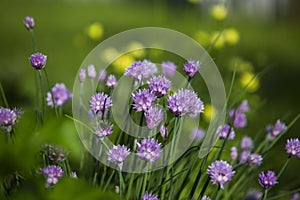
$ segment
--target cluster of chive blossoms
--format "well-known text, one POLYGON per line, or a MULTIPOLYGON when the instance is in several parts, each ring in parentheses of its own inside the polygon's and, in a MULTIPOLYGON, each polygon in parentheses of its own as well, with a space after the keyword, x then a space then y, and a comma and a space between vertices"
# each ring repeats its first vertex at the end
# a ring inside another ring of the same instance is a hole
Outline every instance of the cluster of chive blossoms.
MULTIPOLYGON (((169 90, 171 89, 172 83, 167 77, 171 78, 175 74, 177 67, 173 62, 162 62, 162 69, 163 75, 154 75, 158 72, 157 65, 148 60, 133 62, 125 71, 124 75, 132 78, 135 82, 137 84, 147 83, 148 88, 139 89, 132 94, 132 107, 135 112, 141 112, 145 117, 145 122, 149 130, 155 129, 160 131, 163 138, 168 137, 168 129, 163 125, 164 113, 167 109, 176 116, 184 116, 195 117, 204 111, 204 105, 203 103, 195 92, 189 89, 181 89, 169 96, 169 90), (155 106, 156 101, 161 98, 165 98, 167 102, 166 108, 155 106)), ((113 105, 111 97, 104 92, 99 92, 92 96, 89 102, 90 112, 92 112, 94 118, 97 118, 95 127, 94 128, 94 135, 100 139, 113 134, 112 124, 109 120, 107 115, 113 105)), ((142 138, 139 143, 137 140, 136 155, 143 160, 152 163, 161 157, 161 145, 156 138, 142 138)), ((130 154, 130 149, 123 145, 117 144, 110 149, 107 156, 109 162, 117 164, 120 170, 122 169, 123 163, 130 154)), ((107 89, 111 91, 116 87, 118 82, 116 76, 112 75, 107 76, 107 72, 104 70, 99 70, 98 75, 98 83, 106 83, 107 89)), ((85 69, 80 69, 78 76, 80 84, 84 84, 87 76, 94 81, 97 76, 97 72, 94 65, 90 65, 85 69)), ((200 66, 198 61, 189 60, 184 66, 185 71, 188 76, 195 75, 200 66)))
POLYGON ((18 120, 22 114, 22 113, 19 109, 13 108, 15 109, 4 108, 0 107, 0 126, 4 132, 10 133, 15 125, 16 125, 18 120))

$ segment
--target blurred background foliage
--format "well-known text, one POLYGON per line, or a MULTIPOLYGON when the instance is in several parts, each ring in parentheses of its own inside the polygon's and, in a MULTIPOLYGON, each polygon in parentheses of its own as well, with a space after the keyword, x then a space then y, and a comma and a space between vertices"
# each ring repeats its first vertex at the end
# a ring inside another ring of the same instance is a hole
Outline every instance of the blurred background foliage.
MULTIPOLYGON (((35 156, 44 143, 53 143, 63 146, 70 151, 71 162, 78 167, 83 150, 72 121, 67 119, 57 120, 50 120, 40 131, 38 136, 33 134, 35 128, 33 108, 35 91, 34 82, 34 71, 27 60, 33 51, 29 32, 24 28, 23 21, 25 16, 33 16, 36 22, 35 33, 37 41, 37 49, 48 56, 46 68, 52 86, 57 82, 63 82, 71 89, 81 63, 87 54, 100 42, 113 35, 126 30, 139 27, 152 26, 163 27, 173 29, 192 37, 207 49, 221 71, 227 90, 235 67, 237 71, 236 90, 234 90, 232 100, 240 94, 243 87, 247 86, 245 98, 249 99, 252 110, 249 115, 249 126, 237 133, 238 139, 246 134, 254 137, 259 134, 264 134, 264 128, 266 124, 273 123, 279 118, 288 123, 300 112, 300 95, 299 91, 300 61, 299 51, 300 39, 300 6, 298 0, 263 0, 259 1, 241 0, 224 1, 174 0, 151 0, 146 1, 130 0, 125 1, 117 0, 106 1, 94 0, 29 0, 23 1, 12 0, 0 2, 0 22, 1 26, 0 37, 0 79, 11 107, 22 107, 25 113, 16 130, 17 135, 15 141, 17 148, 13 148, 5 142, 5 136, 1 134, 0 156, 1 176, 13 170, 19 169, 25 173, 29 173, 31 167, 36 161, 35 156), (217 39, 214 47, 210 49, 210 44, 217 39)), ((273 154, 266 157, 261 168, 265 169, 269 168, 278 170, 285 160, 284 145, 286 138, 299 137, 300 123, 297 122, 274 149, 273 154)), ((299 186, 299 174, 294 173, 300 166, 299 162, 294 159, 280 181, 288 184, 280 184, 281 189, 299 186)), ((124 55, 114 63, 115 71, 122 73, 125 67, 135 60, 144 57, 143 51, 139 51, 124 55)), ((65 180, 52 191, 53 197, 66 189, 71 183, 92 192, 96 188, 88 188, 86 184, 75 180, 65 180)), ((32 181, 32 188, 24 188, 24 195, 30 199, 31 193, 27 193, 39 185, 32 181)), ((116 53, 117 49, 109 49, 103 55, 110 56, 116 53)), ((213 108, 208 106, 205 118, 209 118, 213 108)), ((67 113, 71 114, 71 102, 64 108, 67 113)), ((68 189, 72 192, 76 192, 73 187, 68 189)), ((137 42, 130 45, 142 45, 137 42)))

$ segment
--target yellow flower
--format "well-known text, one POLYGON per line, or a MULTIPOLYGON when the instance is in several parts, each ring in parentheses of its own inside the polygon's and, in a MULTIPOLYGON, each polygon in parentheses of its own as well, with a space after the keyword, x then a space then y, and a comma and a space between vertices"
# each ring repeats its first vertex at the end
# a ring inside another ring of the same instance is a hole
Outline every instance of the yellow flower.
POLYGON ((129 54, 125 54, 123 55, 116 60, 113 64, 113 65, 117 72, 122 73, 124 73, 125 69, 132 64, 135 60, 133 56, 129 54))
POLYGON ((224 37, 222 33, 218 32, 214 32, 211 37, 211 44, 215 43, 214 44, 214 48, 219 49, 223 47, 225 42, 224 39, 224 37))
POLYGON ((241 84, 247 91, 252 92, 256 91, 259 87, 259 81, 257 77, 255 77, 255 75, 253 73, 249 72, 244 72, 246 73, 243 73, 241 78, 240 81, 241 84))
POLYGON ((210 39, 209 34, 203 31, 198 31, 196 32, 194 37, 197 42, 198 42, 203 46, 208 46, 210 43, 210 39))
POLYGON ((214 5, 211 10, 211 14, 214 19, 220 21, 226 18, 226 17, 228 13, 227 8, 223 5, 217 4, 219 5, 214 5))
POLYGON ((205 106, 205 110, 203 114, 204 119, 208 122, 212 119, 214 119, 216 115, 216 111, 214 107, 212 105, 208 104, 206 105, 205 106))
POLYGON ((239 34, 237 30, 233 28, 229 28, 231 29, 226 29, 224 32, 224 36, 225 40, 229 45, 233 45, 237 44, 240 38, 239 34))
POLYGON ((104 32, 102 24, 101 24, 97 22, 96 22, 92 24, 87 27, 87 34, 90 39, 97 41, 103 36, 103 32, 104 32))
POLYGON ((132 55, 137 58, 140 58, 144 56, 145 54, 145 52, 143 44, 142 44, 139 42, 132 42, 128 44, 127 49, 128 50, 132 51, 131 54, 132 55), (139 50, 134 50, 137 49, 139 50))

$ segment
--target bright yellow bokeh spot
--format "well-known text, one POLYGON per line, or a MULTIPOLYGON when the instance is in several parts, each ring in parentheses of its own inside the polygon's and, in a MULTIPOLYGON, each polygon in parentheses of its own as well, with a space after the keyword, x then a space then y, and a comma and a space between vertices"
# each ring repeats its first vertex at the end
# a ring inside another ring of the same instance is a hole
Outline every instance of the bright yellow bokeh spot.
POLYGON ((93 40, 98 41, 103 35, 104 30, 102 24, 101 24, 97 22, 96 22, 92 24, 87 27, 87 34, 89 38, 93 40))
POLYGON ((224 36, 226 43, 230 44, 228 45, 233 45, 237 44, 240 38, 239 34, 237 30, 233 28, 229 28, 231 29, 226 29, 224 32, 224 36))
POLYGON ((116 59, 118 56, 119 58, 119 52, 117 51, 118 50, 112 47, 111 47, 106 49, 102 52, 101 53, 101 58, 107 62, 109 63, 116 59))
POLYGON ((209 34, 203 31, 198 31, 196 32, 194 37, 197 42, 198 42, 203 46, 208 46, 210 43, 210 38, 209 34))
POLYGON ((223 47, 225 42, 223 34, 219 32, 214 32, 211 37, 210 41, 212 42, 210 43, 214 45, 214 48, 219 49, 223 47))
POLYGON ((133 56, 137 58, 140 58, 144 56, 145 54, 145 50, 143 44, 142 44, 139 42, 132 42, 128 44, 127 49, 127 50, 132 51, 131 54, 133 56), (138 49, 139 50, 134 50, 134 49, 138 49))
POLYGON ((219 5, 214 5, 211 10, 211 14, 214 19, 220 21, 226 18, 226 17, 228 13, 228 12, 227 8, 223 5, 217 4, 219 5))
POLYGON ((235 57, 231 59, 229 63, 231 69, 234 70, 236 67, 236 72, 239 73, 252 72, 254 69, 253 64, 251 62, 247 61, 244 60, 239 57, 235 57))
POLYGON ((216 115, 216 111, 214 107, 210 104, 207 104, 205 107, 205 109, 203 115, 204 119, 208 122, 212 119, 214 119, 216 115))
POLYGON ((250 72, 246 72, 242 74, 240 81, 241 84, 247 91, 252 92, 256 91, 259 87, 259 81, 257 77, 254 77, 256 76, 252 73, 250 72))
POLYGON ((126 68, 132 64, 135 60, 133 56, 129 54, 124 54, 126 55, 123 55, 114 62, 113 65, 115 69, 118 73, 124 73, 126 68))

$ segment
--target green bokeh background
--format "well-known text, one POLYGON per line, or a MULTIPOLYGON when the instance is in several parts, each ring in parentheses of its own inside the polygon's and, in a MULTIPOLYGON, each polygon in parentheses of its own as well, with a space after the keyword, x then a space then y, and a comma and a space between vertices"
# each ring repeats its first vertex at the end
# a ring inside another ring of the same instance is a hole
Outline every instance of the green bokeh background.
MULTIPOLYGON (((173 29, 193 37, 196 31, 202 30, 210 32, 216 30, 221 31, 225 28, 236 28, 241 36, 238 44, 234 46, 226 46, 219 50, 214 50, 210 52, 221 72, 227 89, 232 75, 228 61, 228 57, 238 56, 252 63, 257 73, 264 72, 260 80, 260 87, 256 93, 259 98, 252 95, 255 109, 249 116, 249 127, 238 133, 250 135, 254 136, 268 124, 273 123, 279 118, 288 123, 300 112, 300 94, 299 90, 300 64, 300 25, 300 8, 291 7, 285 15, 278 15, 268 18, 261 17, 254 12, 247 15, 237 9, 230 9, 228 18, 223 22, 217 22, 209 15, 209 7, 192 4, 182 1, 128 1, 88 1, 28 0, 24 1, 10 0, 1 0, 0 5, 0 79, 9 102, 11 106, 23 107, 25 111, 33 107, 35 91, 34 73, 27 59, 32 54, 32 46, 29 32, 24 28, 23 21, 25 16, 34 16, 36 24, 35 32, 38 50, 47 55, 47 70, 51 84, 58 82, 63 82, 71 89, 77 72, 86 55, 100 42, 109 37, 122 31, 139 27, 153 26, 173 29), (98 41, 93 41, 86 34, 87 27, 94 22, 102 23, 104 30, 104 36, 98 41)), ((68 120, 64 120, 60 131, 51 129, 51 123, 45 133, 53 132, 52 139, 45 137, 39 142, 55 140, 73 150, 75 159, 80 155, 82 148, 72 123, 68 120), (61 133, 58 138, 54 135, 61 133)), ((292 137, 299 137, 300 124, 298 121, 274 148, 273 153, 266 157, 260 169, 268 169, 279 170, 286 158, 284 151, 285 139, 292 137)), ((279 182, 286 183, 278 185, 279 190, 300 187, 300 173, 295 173, 300 167, 300 160, 293 159, 279 182)), ((68 104, 66 111, 70 113, 71 103, 68 104)), ((1 168, 10 167, 0 162, 1 168)), ((55 127, 57 122, 52 122, 55 127)), ((28 113, 27 117, 33 113, 28 113)))

